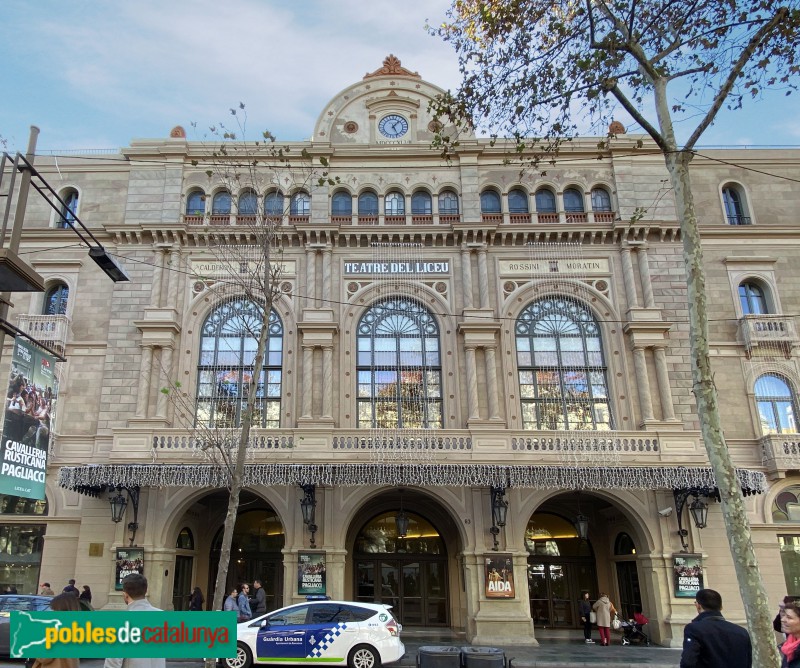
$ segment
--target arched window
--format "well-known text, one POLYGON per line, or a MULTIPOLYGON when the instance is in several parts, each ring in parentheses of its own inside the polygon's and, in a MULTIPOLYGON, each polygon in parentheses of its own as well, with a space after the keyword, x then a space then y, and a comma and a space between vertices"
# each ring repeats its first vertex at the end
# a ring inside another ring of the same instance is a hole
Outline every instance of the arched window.
POLYGON ((214 195, 212 202, 212 215, 229 215, 231 211, 231 195, 226 191, 220 191, 214 195))
POLYGON ((457 215, 459 211, 458 195, 453 191, 447 190, 439 194, 438 203, 439 214, 448 215, 457 215))
POLYGON ((510 213, 529 213, 529 206, 527 193, 520 189, 512 189, 508 194, 508 205, 510 213))
POLYGON ((365 191, 360 194, 358 200, 358 216, 378 216, 378 195, 371 191, 365 191))
POLYGON ((412 195, 411 204, 412 215, 431 215, 432 211, 432 199, 429 193, 422 191, 417 191, 412 195))
POLYGON ((501 200, 499 194, 493 190, 485 190, 480 194, 481 208, 481 213, 488 214, 492 214, 501 213, 501 200))
POLYGON ((44 299, 42 311, 43 315, 66 315, 68 302, 69 292, 68 286, 63 283, 56 283, 47 289, 44 299))
POLYGON ((403 194, 396 191, 392 191, 385 196, 385 215, 405 215, 405 198, 403 194))
POLYGON ((78 191, 71 187, 60 193, 60 197, 64 201, 65 206, 60 207, 60 215, 56 223, 56 228, 70 228, 70 223, 74 223, 78 211, 79 197, 78 191))
POLYGON ((205 195, 202 191, 194 190, 187 195, 186 202, 186 215, 191 216, 201 216, 205 214, 205 195))
MULTIPOLYGON (((234 428, 240 425, 241 413, 245 406, 248 385, 253 373, 253 367, 262 320, 262 307, 244 299, 234 299, 218 306, 208 317, 203 325, 198 373, 196 420, 198 425, 214 428, 234 428)), ((253 426, 276 428, 280 426, 282 336, 283 332, 281 321, 273 309, 270 314, 268 348, 259 377, 253 426)))
POLYGON ((282 217, 284 212, 284 198, 282 193, 274 190, 266 195, 264 204, 265 210, 265 215, 271 217, 282 217))
POLYGON ((749 225, 751 220, 747 213, 745 199, 741 190, 732 183, 722 188, 723 202, 728 223, 732 225, 749 225))
POLYGON ((550 189, 542 188, 535 193, 536 208, 538 213, 556 213, 556 199, 554 194, 550 189))
POLYGON ((766 374, 759 377, 755 384, 755 397, 760 418, 762 434, 797 433, 796 417, 797 413, 796 399, 787 379, 777 374, 766 374))
POLYGON ((252 191, 249 191, 242 194, 239 199, 238 208, 238 214, 244 216, 254 216, 257 214, 258 206, 258 199, 256 193, 252 191))
POLYGON ((359 428, 442 428, 442 391, 439 331, 433 315, 424 307, 412 300, 396 297, 376 304, 366 312, 359 322, 357 337, 358 356, 357 361, 357 407, 359 428))
POLYGON ((516 349, 522 408, 523 427, 527 429, 564 430, 607 430, 613 428, 599 326, 589 309, 582 304, 564 297, 549 297, 534 302, 523 311, 516 322, 516 349))
POLYGON ((343 191, 335 192, 332 198, 331 211, 333 216, 352 216, 352 197, 349 192, 343 191))
POLYGON ((184 527, 180 532, 177 539, 176 544, 176 549, 193 550, 194 548, 194 540, 193 535, 191 531, 188 527, 184 527))
POLYGON ((743 315, 762 315, 769 313, 764 292, 760 286, 753 282, 744 282, 739 285, 739 296, 743 315))
POLYGON ((626 532, 621 532, 616 536, 614 547, 614 555, 632 555, 636 554, 636 549, 635 544, 631 537, 626 532))
POLYGON ((290 205, 290 215, 295 216, 310 216, 310 196, 306 193, 301 191, 297 193, 292 197, 290 205))
POLYGON ((584 199, 582 193, 578 190, 574 188, 569 188, 564 191, 564 207, 565 211, 575 213, 584 212, 584 199))
POLYGON ((591 190, 592 211, 597 212, 611 212, 612 210, 610 195, 606 189, 599 187, 597 187, 591 190))
MULTIPOLYGON (((773 502, 771 513, 773 522, 780 523, 795 523, 800 522, 800 485, 793 485, 785 488, 777 494, 773 502)), ((797 570, 800 564, 795 561, 793 570, 797 570)), ((796 552, 792 548, 792 557, 796 558, 796 552)), ((795 543, 800 543, 800 540, 791 541, 795 543)))

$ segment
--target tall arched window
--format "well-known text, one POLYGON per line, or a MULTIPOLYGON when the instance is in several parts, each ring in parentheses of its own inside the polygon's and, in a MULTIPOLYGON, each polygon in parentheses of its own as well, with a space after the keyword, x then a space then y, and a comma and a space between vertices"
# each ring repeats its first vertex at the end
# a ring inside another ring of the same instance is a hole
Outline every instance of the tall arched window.
POLYGON ((728 223, 732 225, 749 225, 751 221, 746 209, 745 199, 741 190, 733 184, 729 184, 722 188, 723 202, 728 223))
POLYGON ((403 194, 396 191, 394 191, 387 194, 385 198, 385 215, 405 215, 405 198, 403 194))
POLYGON ((412 195, 411 204, 412 215, 430 215, 432 212, 432 200, 430 194, 424 191, 417 191, 412 195))
POLYGON ((606 189, 601 187, 597 187, 591 190, 592 211, 597 212, 611 212, 612 210, 610 195, 606 189))
POLYGON ((743 315, 762 315, 768 313, 768 309, 764 292, 760 286, 753 282, 749 281, 739 284, 739 290, 740 303, 743 315))
POLYGON ((271 217, 279 217, 283 216, 284 210, 284 198, 282 193, 274 190, 266 195, 264 204, 265 210, 265 215, 271 217))
POLYGON ((481 209, 481 213, 490 214, 501 213, 501 202, 499 194, 493 190, 484 190, 480 195, 481 209))
POLYGON ((358 200, 358 216, 378 216, 378 195, 371 191, 365 191, 360 194, 358 200))
POLYGON ((258 206, 258 199, 256 193, 252 191, 247 191, 240 196, 238 206, 238 214, 242 216, 254 216, 257 214, 258 206))
MULTIPOLYGON (((244 299, 235 299, 219 305, 208 317, 203 325, 198 373, 198 385, 196 415, 196 424, 210 427, 233 428, 240 425, 241 413, 246 404, 247 388, 253 373, 253 368, 262 321, 262 310, 260 306, 244 299)), ((273 309, 269 318, 269 342, 259 379, 253 426, 276 428, 280 426, 282 336, 283 332, 281 321, 273 309)))
POLYGON ((352 197, 349 192, 344 191, 340 191, 333 194, 331 205, 331 212, 333 216, 352 216, 352 197))
POLYGON ((510 213, 528 213, 529 211, 528 195, 522 189, 512 189, 508 194, 508 205, 510 213))
POLYGON ((194 190, 187 195, 186 202, 186 215, 191 216, 202 216, 205 212, 205 194, 199 190, 194 190))
POLYGON ((47 289, 44 299, 42 311, 43 315, 66 315, 68 302, 69 292, 68 286, 63 283, 56 283, 47 289))
POLYGON ((55 223, 57 228, 70 228, 70 223, 74 223, 78 211, 79 197, 78 191, 73 188, 70 188, 60 193, 60 196, 66 205, 59 208, 61 214, 55 223))
POLYGON ((582 193, 575 188, 568 188, 563 192, 564 200, 564 208, 566 212, 579 213, 584 211, 584 199, 582 193))
POLYGON ((439 194, 438 203, 439 214, 448 215, 457 215, 459 212, 458 196, 454 191, 448 190, 439 194))
POLYGON ((228 215, 231 211, 231 195, 226 191, 220 191, 214 195, 212 202, 212 215, 228 215))
POLYGON ((556 199, 554 193, 550 190, 546 188, 541 188, 535 193, 536 208, 538 213, 556 213, 557 210, 556 205, 556 199))
POLYGON ((755 384, 755 397, 760 418, 762 434, 797 433, 796 419, 797 411, 797 404, 795 395, 786 378, 776 374, 766 374, 759 377, 755 384))
POLYGON ((292 197, 290 205, 290 215, 295 216, 310 216, 310 196, 304 192, 298 192, 292 197))
POLYGON ((613 428, 599 326, 589 309, 582 304, 564 297, 549 297, 534 302, 523 311, 516 322, 516 348, 522 408, 523 428, 528 429, 561 430, 607 430, 613 428))
POLYGON ((414 301, 397 296, 376 304, 366 312, 359 322, 357 338, 358 355, 357 362, 358 389, 357 396, 358 428, 442 428, 442 412, 441 365, 438 326, 433 316, 426 308, 414 301))

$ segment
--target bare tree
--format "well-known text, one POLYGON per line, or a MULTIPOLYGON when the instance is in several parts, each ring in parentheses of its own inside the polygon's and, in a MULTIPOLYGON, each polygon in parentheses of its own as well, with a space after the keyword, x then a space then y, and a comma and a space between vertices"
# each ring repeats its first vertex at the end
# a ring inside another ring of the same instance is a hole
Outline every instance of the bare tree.
MULTIPOLYGON (((440 118, 460 126, 466 123, 514 138, 517 158, 532 167, 558 150, 560 142, 578 134, 579 123, 589 118, 607 125, 614 102, 626 110, 662 151, 671 182, 681 228, 688 290, 693 383, 702 435, 720 494, 726 529, 754 647, 754 666, 779 666, 767 598, 754 552, 742 492, 724 438, 710 360, 704 266, 689 170, 698 140, 723 108, 735 109, 760 96, 763 89, 782 88, 788 95, 796 86, 800 48, 800 12, 797 1, 779 3, 764 0, 455 0, 443 25, 430 31, 452 44, 458 54, 463 81, 458 91, 443 96, 436 106, 440 118), (676 121, 690 123, 699 118, 682 144, 675 134, 676 121), (681 99, 671 98, 676 88, 681 99), (650 112, 649 97, 655 102, 650 112)), ((437 141, 445 154, 457 148, 458 137, 442 132, 437 141)))

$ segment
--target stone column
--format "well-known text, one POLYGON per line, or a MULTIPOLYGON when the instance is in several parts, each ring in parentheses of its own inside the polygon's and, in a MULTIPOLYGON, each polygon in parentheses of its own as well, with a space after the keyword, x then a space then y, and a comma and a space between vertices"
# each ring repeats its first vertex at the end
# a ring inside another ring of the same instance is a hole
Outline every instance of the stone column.
POLYGON ((303 345, 303 370, 302 401, 302 413, 301 417, 309 419, 312 417, 313 373, 313 346, 303 345))
POLYGON ((634 272, 632 264, 630 247, 626 246, 621 248, 621 254, 623 274, 623 281, 626 298, 628 304, 628 308, 638 308, 638 298, 635 285, 634 272))
POLYGON ((483 246, 478 253, 478 257, 480 301, 480 309, 489 308, 489 283, 487 263, 487 249, 483 246))
POLYGON ((332 276, 331 274, 332 258, 332 248, 328 245, 323 251, 323 265, 322 288, 322 296, 323 302, 322 306, 325 308, 330 308, 331 304, 332 276))
POLYGON ((179 247, 173 247, 170 251, 168 300, 167 306, 175 309, 179 309, 180 290, 180 286, 185 279, 185 275, 181 270, 181 265, 182 255, 179 247))
POLYGON ((461 256, 462 264, 462 279, 464 295, 464 308, 473 308, 473 294, 471 268, 471 250, 465 246, 462 246, 461 256))
POLYGON ((486 362, 486 368, 488 391, 489 420, 500 420, 496 359, 496 350, 495 346, 490 346, 485 348, 486 362))
POLYGON ((151 304, 157 308, 161 307, 162 303, 161 295, 163 282, 163 273, 164 271, 163 264, 165 256, 162 249, 158 247, 155 250, 155 264, 153 276, 153 281, 151 299, 151 304))
POLYGON ((306 253, 306 307, 312 307, 316 306, 315 300, 316 296, 316 270, 315 266, 316 260, 316 250, 311 248, 307 248, 306 253))
POLYGON ((333 386, 332 380, 333 364, 333 351, 332 346, 323 346, 323 393, 322 418, 332 418, 332 408, 333 386))
POLYGON ((638 249, 637 254, 639 266, 639 271, 643 294, 644 304, 645 308, 655 308, 655 303, 653 294, 652 285, 649 268, 648 256, 646 247, 643 246, 638 249))
POLYGON ((656 376, 662 410, 662 420, 676 420, 673 401, 669 379, 669 374, 666 359, 666 351, 664 346, 655 346, 654 352, 656 376))
POLYGON ((637 387, 642 415, 644 421, 650 421, 654 420, 652 402, 646 365, 646 361, 644 348, 636 345, 633 349, 633 357, 637 387))
POLYGON ((480 419, 476 366, 475 346, 466 346, 466 366, 468 389, 468 409, 469 419, 480 419))
POLYGON ((161 349, 161 367, 159 375, 158 373, 160 385, 158 394, 156 416, 160 418, 165 418, 167 413, 167 405, 168 395, 160 391, 161 388, 171 387, 173 383, 171 376, 172 372, 172 348, 165 347, 161 349))
POLYGON ((153 348, 151 345, 142 346, 137 398, 136 418, 148 418, 148 406, 151 383, 153 348))

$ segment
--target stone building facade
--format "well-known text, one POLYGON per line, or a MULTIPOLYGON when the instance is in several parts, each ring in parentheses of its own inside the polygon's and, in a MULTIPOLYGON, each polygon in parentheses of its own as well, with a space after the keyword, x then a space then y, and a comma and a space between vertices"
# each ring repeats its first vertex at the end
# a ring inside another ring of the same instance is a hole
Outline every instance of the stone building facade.
MULTIPOLYGON (((701 567, 705 585, 720 590, 733 621, 745 619, 693 401, 681 237, 662 157, 645 138, 621 134, 598 156, 596 137, 572 141, 545 171, 523 173, 505 162, 507 146, 464 136, 449 163, 429 147, 436 127, 427 102, 441 90, 389 58, 384 66, 341 92, 321 111, 310 141, 292 143, 289 164, 257 168, 261 186, 234 191, 203 164, 209 149, 177 128, 168 139, 138 140, 115 154, 37 157, 36 166, 130 274, 130 282, 111 283, 43 200, 29 199, 22 242, 30 264, 46 279, 46 294, 15 295, 12 321, 65 353, 49 463, 46 506, 5 502, 2 523, 9 555, 22 532, 38 527, 42 540, 25 556, 9 556, 5 577, 29 588, 41 581, 91 584, 97 606, 121 605, 114 578, 117 548, 141 547, 154 604, 184 609, 191 586, 208 591, 215 574, 226 497, 196 446, 201 422, 233 427, 241 408, 242 366, 222 359, 221 344, 244 345, 225 325, 242 304, 217 266, 220 246, 250 246, 253 224, 276 218, 282 265, 267 374, 234 543, 230 581, 263 579, 271 608, 302 600, 297 577, 300 556, 324 555, 327 593, 335 598, 391 602, 405 627, 436 626, 463 631, 473 643, 533 643, 539 628, 578 628, 577 601, 583 590, 606 591, 625 614, 644 610, 655 642, 675 646, 694 611, 691 594, 676 596, 676 566, 701 567), (129 502, 124 521, 112 524, 108 500, 118 489, 129 502), (311 494, 316 503, 313 535, 303 520, 301 500, 311 494), (698 500, 708 507, 706 527, 698 530, 688 510, 698 500), (492 567, 502 573, 503 587, 490 587, 492 567), (579 538, 576 520, 587 520, 588 538, 579 538), (138 500, 137 530, 131 539, 134 497, 138 500), (400 514, 410 522, 404 537, 395 520, 400 514)), ((800 381, 794 313, 800 308, 799 207, 800 152, 792 150, 707 150, 693 160, 692 177, 705 253, 713 360, 728 443, 746 493, 753 538, 772 603, 800 589, 800 490, 796 390, 800 381)))

